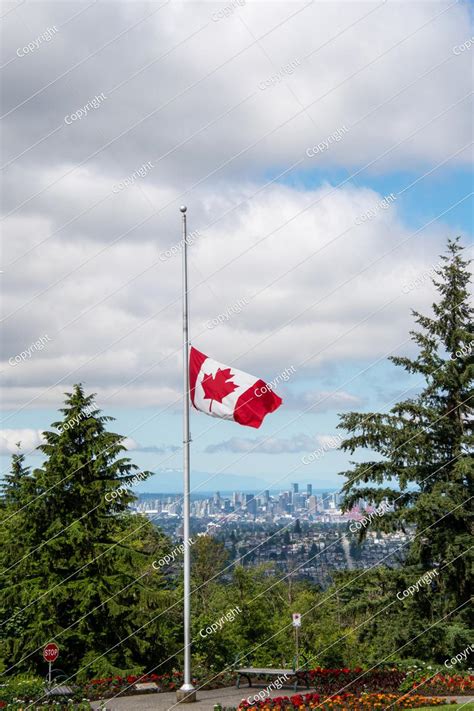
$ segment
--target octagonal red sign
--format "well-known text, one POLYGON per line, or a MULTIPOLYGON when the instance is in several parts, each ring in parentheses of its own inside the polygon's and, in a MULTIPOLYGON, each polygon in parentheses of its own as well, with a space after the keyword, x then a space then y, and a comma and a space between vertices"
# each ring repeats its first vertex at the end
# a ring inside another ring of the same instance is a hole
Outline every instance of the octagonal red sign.
POLYGON ((58 658, 59 652, 59 647, 54 643, 50 643, 44 647, 43 652, 43 657, 45 661, 50 662, 54 662, 58 658))

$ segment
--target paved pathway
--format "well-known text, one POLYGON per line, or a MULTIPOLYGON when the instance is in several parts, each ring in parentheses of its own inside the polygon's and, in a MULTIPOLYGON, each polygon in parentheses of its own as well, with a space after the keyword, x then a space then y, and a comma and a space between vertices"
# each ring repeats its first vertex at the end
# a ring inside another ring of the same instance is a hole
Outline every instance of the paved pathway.
MULTIPOLYGON (((214 705, 218 703, 223 707, 237 707, 240 701, 248 696, 249 692, 253 695, 264 687, 253 687, 249 690, 245 687, 238 689, 233 687, 211 690, 199 690, 198 695, 198 702, 187 705, 182 704, 176 705, 176 692, 170 692, 154 694, 147 694, 117 698, 104 701, 106 711, 169 711, 173 709, 177 711, 212 711, 214 705)), ((286 695, 291 695, 295 692, 288 688, 269 693, 271 697, 286 695)), ((458 697, 456 703, 474 703, 474 696, 472 697, 458 697)), ((100 702, 93 702, 91 706, 95 709, 100 709, 100 702)), ((457 697, 448 697, 451 701, 457 697)))
MULTIPOLYGON (((214 705, 219 703, 224 707, 237 707, 241 700, 248 695, 246 688, 237 689, 232 687, 210 690, 199 690, 197 696, 197 702, 192 704, 182 704, 176 705, 176 692, 170 692, 123 697, 105 701, 105 708, 109 711, 162 711, 167 711, 173 708, 177 711, 212 711, 214 705)), ((271 696, 288 695, 293 692, 289 689, 276 692, 271 696)), ((254 694, 263 688, 253 687, 249 690, 254 694)), ((99 702, 92 702, 93 709, 101 708, 99 702)))

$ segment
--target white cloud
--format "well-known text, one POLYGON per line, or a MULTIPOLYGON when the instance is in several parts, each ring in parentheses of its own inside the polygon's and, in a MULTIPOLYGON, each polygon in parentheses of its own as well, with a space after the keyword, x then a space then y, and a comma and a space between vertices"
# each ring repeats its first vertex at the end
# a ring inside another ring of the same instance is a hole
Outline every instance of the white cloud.
MULTIPOLYGON (((250 201, 206 230, 189 249, 191 285, 191 336, 203 351, 269 381, 291 364, 297 370, 291 381, 319 371, 325 364, 378 357, 406 340, 411 323, 410 306, 427 309, 433 296, 429 280, 407 294, 402 289, 417 273, 423 274, 443 248, 441 226, 429 229, 430 251, 427 255, 424 241, 414 238, 397 215, 397 203, 361 226, 354 223, 357 216, 381 200, 381 196, 369 189, 323 187, 313 190, 271 185, 250 201), (243 296, 249 298, 249 305, 210 331, 205 323, 243 296)), ((180 406, 180 256, 160 262, 159 256, 168 236, 158 234, 156 244, 128 241, 111 246, 99 256, 96 242, 62 243, 52 240, 19 261, 25 281, 32 281, 41 294, 26 293, 12 272, 5 274, 5 313, 20 309, 6 321, 3 370, 6 388, 4 406, 15 407, 35 398, 31 405, 56 404, 73 382, 83 381, 88 389, 98 392, 99 403, 180 406), (13 368, 8 361, 46 332, 50 337, 47 347, 13 368)), ((352 407, 351 396, 343 393, 310 392, 289 397, 289 407, 309 407, 316 397, 316 409, 352 407)), ((217 195, 202 194, 216 220, 232 199, 239 201, 234 189, 217 195)), ((190 210, 190 229, 201 229, 190 210)), ((249 186, 241 186, 240 194, 249 193, 249 186)))
POLYGON ((140 444, 130 437, 126 437, 123 443, 127 450, 132 451, 136 451, 150 453, 163 454, 169 452, 175 452, 180 451, 180 447, 173 445, 146 445, 140 444))
POLYGON ((330 449, 335 447, 334 443, 338 441, 337 436, 323 434, 312 436, 301 433, 288 438, 266 437, 258 437, 254 439, 234 437, 228 440, 216 444, 208 445, 205 451, 208 453, 215 453, 225 451, 236 453, 246 453, 250 452, 254 453, 275 454, 305 452, 311 452, 319 448, 330 449))
POLYGON ((26 428, 24 429, 4 429, 0 430, 0 454, 5 455, 20 452, 32 454, 34 449, 44 442, 43 434, 41 430, 26 428), (20 443, 20 449, 18 449, 18 443, 20 443))
MULTIPOLYGON (((298 2, 249 2, 224 21, 212 22, 212 14, 223 3, 173 2, 128 32, 124 32, 150 12, 148 3, 97 5, 63 28, 40 53, 12 62, 5 73, 6 111, 22 101, 66 70, 123 32, 123 36, 70 72, 65 79, 53 85, 54 104, 49 104, 46 90, 7 117, 13 134, 6 158, 13 157, 61 123, 62 131, 20 161, 48 158, 67 170, 114 139, 114 147, 95 156, 90 163, 102 166, 101 175, 112 177, 111 186, 145 161, 164 157, 158 170, 150 172, 151 183, 162 175, 184 187, 224 163, 217 176, 240 176, 289 163, 305 155, 305 149, 327 138, 343 125, 351 128, 343 140, 317 156, 318 165, 363 165, 401 141, 470 91, 471 69, 469 51, 455 55, 453 49, 470 37, 469 9, 464 3, 436 3, 298 2), (108 97, 98 109, 68 127, 63 119, 101 91, 108 97), (281 79, 262 91, 261 84, 277 75, 281 79), (284 69, 296 61, 300 62, 292 73, 284 69), (36 127, 29 125, 34 112, 36 127), (231 159, 244 150, 242 159, 231 159), (188 140, 180 150, 174 147, 188 140)), ((458 147, 470 141, 470 102, 463 103, 447 119, 438 120, 383 159, 383 163, 402 167, 444 159, 458 140, 458 147)), ((56 3, 43 3, 27 10, 32 35, 58 19, 56 3)), ((8 17, 4 56, 13 57, 24 36, 20 9, 8 17)), ((38 179, 22 174, 26 194, 37 189, 38 179)), ((467 152, 457 160, 469 160, 467 152)))
MULTIPOLYGON (((100 405, 180 406, 180 258, 160 261, 159 254, 180 240, 178 204, 189 202, 189 227, 202 233, 190 251, 192 336, 205 352, 269 380, 292 364, 300 378, 316 374, 325 364, 377 358, 407 338, 412 305, 423 310, 431 301, 429 282, 405 295, 402 287, 435 262, 447 232, 441 224, 411 238, 396 203, 360 226, 354 223, 384 197, 362 186, 287 187, 264 182, 299 161, 296 176, 334 166, 357 170, 374 161, 371 171, 410 169, 421 173, 454 153, 472 138, 468 101, 419 130, 469 91, 470 53, 452 53, 470 34, 468 7, 460 3, 309 3, 246 3, 216 23, 212 17, 224 4, 176 1, 153 14, 149 3, 96 3, 68 24, 72 11, 69 3, 28 4, 28 33, 22 20, 26 5, 5 17, 4 56, 16 58, 4 68, 3 105, 5 112, 26 101, 5 119, 4 161, 24 152, 4 172, 4 210, 16 210, 5 222, 3 310, 6 316, 3 358, 4 408, 57 406, 65 390, 79 380, 97 394, 100 405), (250 298, 250 305, 211 332, 204 324, 242 296, 250 298), (33 54, 19 59, 15 50, 55 24, 62 30, 33 54), (63 118, 103 91, 107 98, 98 108, 68 127, 63 118), (53 340, 14 369, 7 362, 46 332, 53 340), (155 167, 119 195, 111 190, 147 160, 155 167), (343 126, 350 130, 310 158, 305 149, 327 139, 343 126)), ((313 394, 289 396, 288 406, 300 406, 313 394)), ((327 397, 337 407, 353 406, 340 395, 327 397)), ((466 162, 466 155, 460 152, 452 162, 466 162)))
POLYGON ((344 391, 303 391, 296 394, 292 393, 288 393, 285 397, 285 403, 287 407, 298 410, 308 411, 312 413, 319 412, 325 412, 333 410, 338 411, 343 411, 349 409, 356 409, 360 407, 362 403, 361 398, 344 391))

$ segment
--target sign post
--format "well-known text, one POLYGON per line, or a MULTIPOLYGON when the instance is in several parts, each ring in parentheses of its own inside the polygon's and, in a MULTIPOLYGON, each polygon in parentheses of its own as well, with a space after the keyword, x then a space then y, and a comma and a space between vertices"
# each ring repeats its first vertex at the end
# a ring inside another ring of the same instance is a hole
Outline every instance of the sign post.
POLYGON ((43 649, 43 657, 46 662, 48 662, 48 684, 51 685, 51 681, 52 663, 55 662, 59 655, 59 647, 54 643, 48 643, 43 649))
POLYGON ((299 669, 299 629, 301 626, 301 613, 292 613, 292 624, 295 630, 295 645, 296 649, 295 662, 295 671, 299 669))

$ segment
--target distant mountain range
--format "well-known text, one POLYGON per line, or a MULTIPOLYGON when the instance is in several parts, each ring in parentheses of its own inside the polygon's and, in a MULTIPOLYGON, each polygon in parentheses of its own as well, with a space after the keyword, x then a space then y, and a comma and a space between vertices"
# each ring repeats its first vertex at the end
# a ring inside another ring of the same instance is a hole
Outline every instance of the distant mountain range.
MULTIPOLYGON (((219 492, 224 493, 235 491, 242 491, 252 493, 266 490, 279 491, 288 489, 293 481, 298 481, 301 492, 305 489, 307 483, 312 483, 314 491, 334 491, 337 487, 337 483, 325 481, 317 481, 308 479, 298 480, 297 476, 291 479, 275 476, 270 482, 258 476, 222 473, 214 474, 207 472, 191 471, 191 491, 199 494, 219 492), (281 482, 273 483, 278 479, 282 478, 281 482)), ((144 483, 139 486, 135 487, 136 493, 178 493, 182 491, 182 471, 177 469, 164 469, 158 471, 144 483)))

